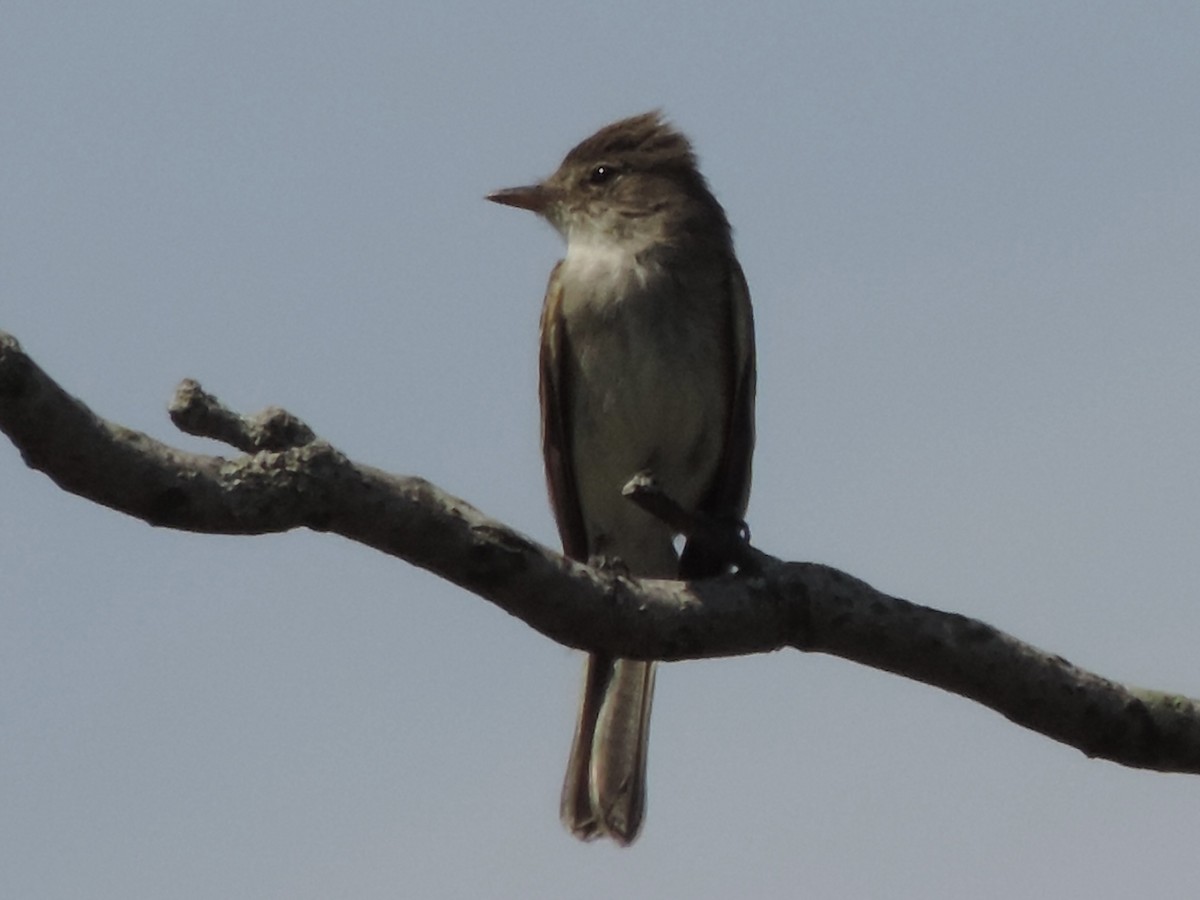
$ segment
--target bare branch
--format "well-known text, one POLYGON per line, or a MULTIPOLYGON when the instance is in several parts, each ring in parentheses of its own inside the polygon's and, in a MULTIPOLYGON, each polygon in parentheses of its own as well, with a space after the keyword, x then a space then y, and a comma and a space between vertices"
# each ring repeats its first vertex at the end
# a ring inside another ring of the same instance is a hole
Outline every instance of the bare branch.
MULTIPOLYGON (((494 603, 554 640, 573 647, 626 657, 673 660, 766 652, 785 647, 827 653, 930 684, 988 705, 1014 722, 1098 757, 1135 767, 1200 774, 1200 709, 1193 699, 1124 687, 1047 654, 983 623, 887 596, 841 571, 811 563, 786 563, 749 548, 744 574, 690 583, 633 579, 575 564, 419 478, 394 476, 350 461, 291 415, 275 409, 247 419, 226 409, 192 382, 182 384, 171 415, 185 430, 226 441, 248 453, 233 459, 184 452, 98 417, 44 374, 11 337, 0 332, 0 425, 31 467, 43 471, 65 490, 153 524, 198 532, 257 535, 300 527, 334 532, 425 568, 494 603)), ((650 507, 674 512, 652 496, 650 507)), ((683 529, 703 526, 680 519, 683 529)))

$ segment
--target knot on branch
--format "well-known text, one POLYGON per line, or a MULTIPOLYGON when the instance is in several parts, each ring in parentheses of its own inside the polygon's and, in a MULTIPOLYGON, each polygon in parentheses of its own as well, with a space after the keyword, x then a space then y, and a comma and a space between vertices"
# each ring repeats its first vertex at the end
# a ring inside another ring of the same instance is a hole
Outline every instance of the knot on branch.
POLYGON ((744 574, 758 574, 772 558, 751 547, 749 528, 744 521, 713 516, 685 508, 659 486, 651 472, 644 471, 637 474, 627 482, 623 489, 624 496, 683 536, 690 542, 694 541, 703 547, 706 554, 718 559, 724 560, 744 574))
POLYGON ((261 451, 280 451, 306 446, 316 440, 316 435, 308 425, 292 414, 278 407, 269 407, 252 416, 242 416, 229 409, 213 395, 205 391, 197 381, 185 378, 177 388, 169 408, 170 418, 178 428, 186 433, 219 441, 251 454, 261 451))

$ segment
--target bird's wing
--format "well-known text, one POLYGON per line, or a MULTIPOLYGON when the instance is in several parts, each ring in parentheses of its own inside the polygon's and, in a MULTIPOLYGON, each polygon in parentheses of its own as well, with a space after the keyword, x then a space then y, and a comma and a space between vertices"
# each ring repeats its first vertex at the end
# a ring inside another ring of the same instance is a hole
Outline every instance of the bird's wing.
POLYGON ((560 273, 562 261, 551 272, 542 312, 539 375, 539 394, 541 406, 543 455, 550 498, 565 554, 573 559, 586 560, 588 555, 586 531, 580 506, 571 440, 569 368, 567 362, 569 358, 568 339, 562 316, 563 288, 560 273))

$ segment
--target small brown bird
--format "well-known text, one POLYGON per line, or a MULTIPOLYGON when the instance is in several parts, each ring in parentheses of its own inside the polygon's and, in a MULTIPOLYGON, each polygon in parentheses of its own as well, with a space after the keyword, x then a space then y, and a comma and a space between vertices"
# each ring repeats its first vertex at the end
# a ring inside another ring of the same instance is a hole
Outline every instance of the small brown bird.
MULTIPOLYGON (((729 519, 742 519, 748 499, 754 434, 755 358, 751 304, 744 277, 734 254, 729 223, 701 174, 688 139, 653 112, 611 123, 572 149, 554 174, 540 183, 490 193, 492 201, 533 211, 548 220, 566 238, 567 252, 551 273, 541 320, 540 389, 543 446, 549 493, 566 555, 577 560, 619 562, 634 576, 691 579, 717 575, 729 567, 691 541, 678 556, 671 529, 624 498, 622 488, 633 475, 648 470, 661 488, 684 507, 729 519)), ((605 836, 627 845, 638 836, 644 813, 647 742, 655 663, 592 655, 587 658, 582 700, 561 801, 563 824, 582 840, 605 836)))

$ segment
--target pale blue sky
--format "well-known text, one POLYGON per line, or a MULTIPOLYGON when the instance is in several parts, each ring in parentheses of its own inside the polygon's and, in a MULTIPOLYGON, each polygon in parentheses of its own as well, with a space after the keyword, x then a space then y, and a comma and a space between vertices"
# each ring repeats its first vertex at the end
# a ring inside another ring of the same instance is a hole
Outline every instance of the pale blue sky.
MULTIPOLYGON (((763 550, 838 565, 891 593, 983 619, 1113 678, 1199 695, 1200 575, 1200 10, 1195 4, 893 4, 443 3, 4 3, 0 56, 0 322, 57 378, 101 414, 187 448, 224 452, 173 431, 164 409, 175 383, 192 376, 240 410, 285 405, 356 460, 429 479, 548 544, 555 538, 542 487, 535 391, 536 328, 543 286, 561 245, 549 227, 481 200, 486 191, 546 175, 573 144, 606 121, 659 106, 690 135, 732 223, 757 310, 760 361, 759 444, 749 521, 763 550)), ((636 897, 1192 897, 1199 879, 1200 779, 1132 771, 1090 760, 959 698, 831 658, 795 654, 665 666, 655 705, 646 832, 631 851, 573 842, 555 813, 578 687, 579 659, 479 600, 393 560, 329 535, 218 538, 160 531, 62 493, 0 443, 0 896, 17 898, 636 897)))

